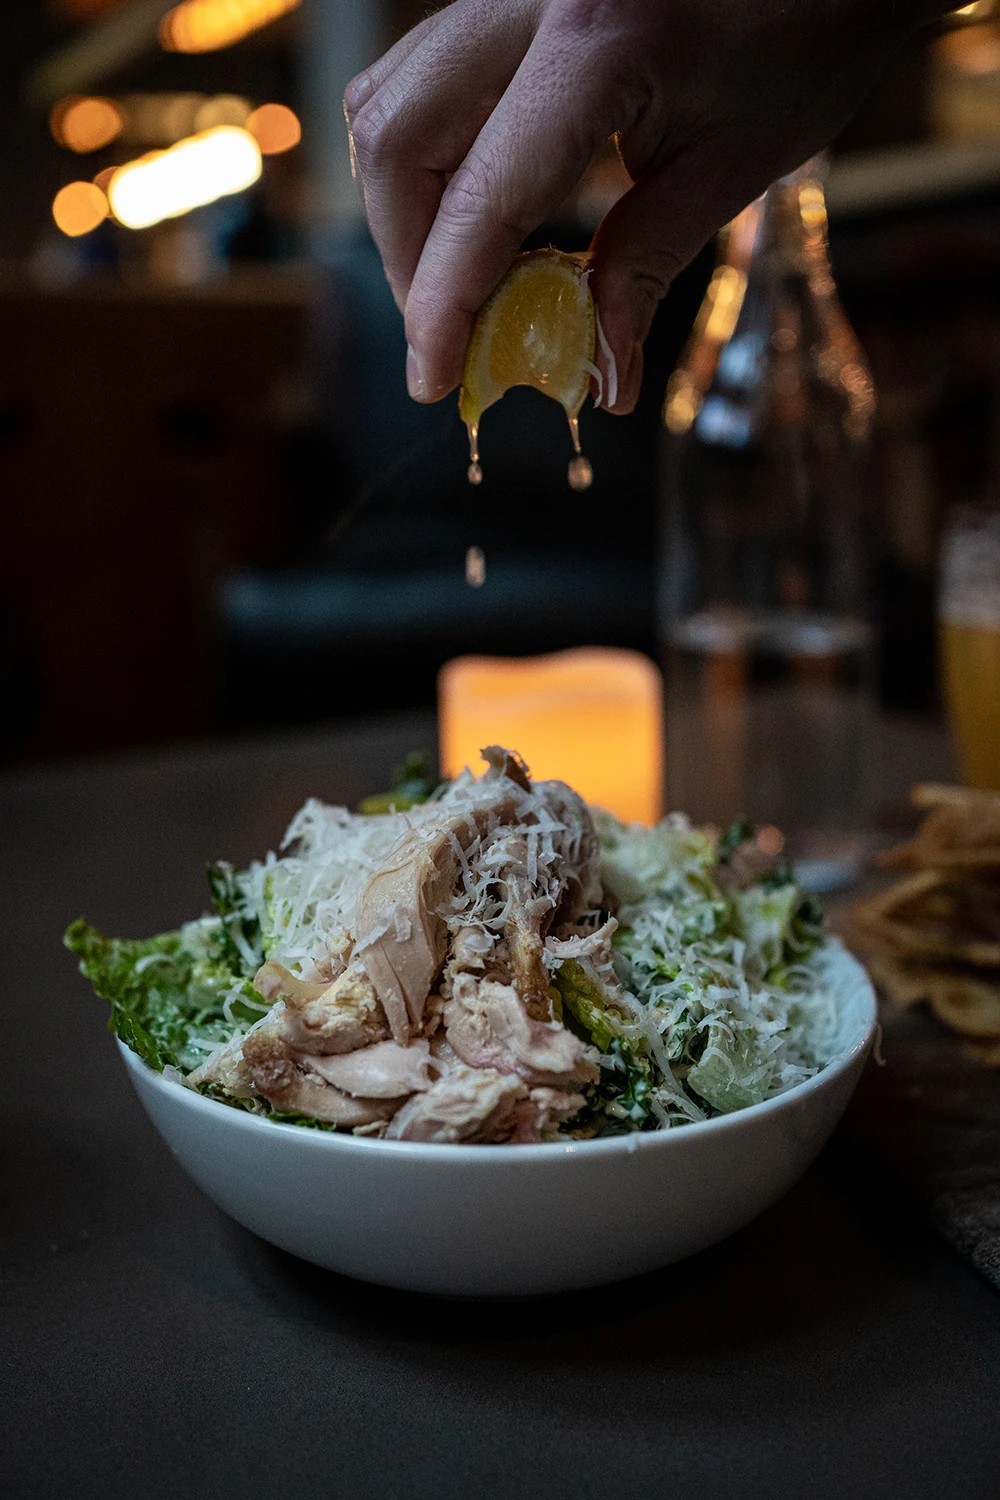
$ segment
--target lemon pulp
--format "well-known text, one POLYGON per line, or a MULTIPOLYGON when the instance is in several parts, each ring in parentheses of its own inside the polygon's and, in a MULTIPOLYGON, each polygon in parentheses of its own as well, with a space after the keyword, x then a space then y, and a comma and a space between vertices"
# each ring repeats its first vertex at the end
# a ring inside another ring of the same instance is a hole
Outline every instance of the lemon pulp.
POLYGON ((470 452, 469 483, 479 484, 482 478, 478 447, 479 426, 483 413, 515 385, 529 385, 558 401, 566 411, 576 455, 569 465, 569 482, 574 489, 587 489, 593 477, 589 462, 581 455, 578 425, 579 412, 589 390, 594 364, 596 325, 594 305, 588 282, 587 255, 570 255, 551 249, 522 253, 477 315, 466 356, 458 408, 469 434, 470 452))

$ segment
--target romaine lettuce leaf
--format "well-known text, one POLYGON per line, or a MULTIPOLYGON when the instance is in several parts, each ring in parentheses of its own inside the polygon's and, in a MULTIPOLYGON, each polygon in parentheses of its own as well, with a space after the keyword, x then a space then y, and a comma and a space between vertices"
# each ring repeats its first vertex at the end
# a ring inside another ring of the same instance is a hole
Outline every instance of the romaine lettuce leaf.
POLYGON ((256 915, 249 912, 246 894, 232 865, 225 861, 219 860, 207 866, 207 878, 214 906, 221 923, 219 958, 232 973, 252 977, 260 967, 264 960, 260 921, 256 915))
POLYGON ((706 1047, 699 1061, 688 1071, 686 1083, 697 1094, 721 1113, 726 1113, 759 1103, 767 1097, 772 1077, 771 1059, 762 1056, 758 1038, 755 1032, 714 1024, 709 1027, 706 1047))
POLYGON ((97 994, 112 1004, 108 1027, 153 1069, 161 1070, 168 1064, 188 1071, 197 1066, 211 1048, 227 1038, 239 1021, 257 1019, 265 1006, 247 981, 183 940, 185 931, 165 933, 142 941, 109 938, 81 919, 68 927, 63 943, 78 956, 80 971, 90 980, 97 994), (233 1012, 236 1004, 244 1014, 233 1012))
POLYGON ((563 1008, 602 1055, 602 1078, 592 1093, 591 1108, 617 1121, 627 1121, 632 1129, 642 1125, 649 1113, 649 1098, 652 1091, 652 1069, 644 1050, 644 1039, 629 1033, 619 1012, 607 1004, 598 984, 579 962, 565 959, 552 977, 563 1008))
POLYGON ((616 1012, 607 1006, 599 986, 587 973, 580 963, 567 958, 551 976, 564 1007, 576 1020, 601 1053, 609 1052, 613 1041, 621 1037, 621 1019, 616 1012))
POLYGON ((390 791, 369 795, 360 804, 358 810, 363 815, 383 815, 405 811, 416 805, 426 802, 443 783, 442 779, 431 772, 429 752, 418 750, 409 753, 403 762, 393 769, 390 791))

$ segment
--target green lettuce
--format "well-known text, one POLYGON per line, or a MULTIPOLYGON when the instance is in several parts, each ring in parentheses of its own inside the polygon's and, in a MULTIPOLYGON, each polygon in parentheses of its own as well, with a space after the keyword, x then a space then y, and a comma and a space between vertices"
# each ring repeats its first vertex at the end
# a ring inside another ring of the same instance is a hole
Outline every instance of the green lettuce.
POLYGON ((359 812, 368 815, 381 815, 405 811, 416 805, 425 803, 440 786, 444 784, 442 779, 434 775, 430 769, 430 757, 426 751, 418 750, 409 753, 403 762, 394 768, 389 791, 368 796, 359 805, 359 812))
POLYGON ((727 867, 755 832, 740 818, 718 840, 675 815, 652 828, 623 824, 604 813, 595 819, 601 843, 604 882, 620 902, 613 946, 619 979, 641 1004, 651 1023, 635 1051, 652 1066, 653 1105, 684 1119, 687 1102, 710 1114, 746 1107, 808 1076, 816 1066, 804 1043, 796 997, 810 993, 816 982, 808 961, 823 942, 822 913, 814 899, 803 892, 787 866, 766 871, 744 888, 733 888, 727 867))
POLYGON ((707 1044, 701 1058, 687 1073, 687 1085, 704 1100, 721 1113, 728 1113, 763 1101, 767 1096, 771 1080, 771 1070, 766 1052, 762 1049, 759 1036, 754 1031, 714 1023, 709 1027, 707 1044))
POLYGON ((226 861, 219 860, 207 866, 207 877, 212 900, 221 925, 219 940, 220 958, 233 973, 252 977, 260 967, 264 960, 260 921, 255 914, 248 913, 246 896, 234 867, 226 861))
POLYGON ((566 959, 553 974, 552 978, 564 1006, 602 1054, 609 1052, 612 1042, 621 1036, 621 1019, 616 1012, 607 1006, 599 986, 578 961, 566 959))
POLYGON ((201 932, 194 941, 185 941, 187 929, 142 940, 111 939, 81 919, 69 925, 63 943, 78 957, 80 971, 89 979, 96 993, 111 1004, 108 1026, 150 1067, 160 1071, 168 1065, 188 1071, 198 1066, 210 1049, 229 1036, 238 1020, 257 1020, 263 1004, 248 982, 202 950, 201 932), (252 1007, 234 999, 234 992, 254 1002, 252 1007), (229 1001, 229 1018, 224 1012, 229 1001))
POLYGON ((602 1054, 602 1079, 591 1095, 591 1108, 619 1121, 628 1120, 631 1129, 641 1125, 649 1115, 649 1098, 652 1091, 651 1068, 642 1039, 628 1033, 620 1013, 607 1003, 599 985, 581 964, 573 960, 564 960, 551 976, 562 1003, 564 1015, 576 1022, 576 1027, 602 1054))

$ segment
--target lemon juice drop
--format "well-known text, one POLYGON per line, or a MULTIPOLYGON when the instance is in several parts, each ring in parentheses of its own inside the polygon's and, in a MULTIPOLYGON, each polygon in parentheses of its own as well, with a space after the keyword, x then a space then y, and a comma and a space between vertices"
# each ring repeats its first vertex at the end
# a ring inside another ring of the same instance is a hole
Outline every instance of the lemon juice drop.
POLYGON ((481 466, 479 462, 478 443, 478 423, 469 423, 468 430, 470 457, 470 461, 467 473, 468 482, 472 485, 481 485, 483 475, 481 466))
POLYGON ((593 473, 591 463, 582 455, 577 455, 570 463, 568 467, 568 481, 572 489, 577 492, 585 491, 591 486, 593 479, 593 473))
POLYGON ((579 434, 579 424, 578 417, 567 413, 573 443, 576 455, 568 464, 568 482, 574 491, 581 492, 589 488, 593 479, 593 472, 591 464, 582 453, 579 434))

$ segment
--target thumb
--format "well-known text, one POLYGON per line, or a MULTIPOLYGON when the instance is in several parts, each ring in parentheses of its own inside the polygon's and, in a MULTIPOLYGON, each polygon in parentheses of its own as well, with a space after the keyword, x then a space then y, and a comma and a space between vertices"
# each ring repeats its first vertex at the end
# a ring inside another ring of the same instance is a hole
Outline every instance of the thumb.
MULTIPOLYGON (((657 307, 680 270, 689 263, 713 234, 755 196, 751 187, 745 197, 739 188, 719 184, 718 162, 697 161, 693 153, 685 153, 641 179, 613 206, 597 230, 592 245, 593 256, 592 289, 602 329, 617 371, 617 397, 608 409, 623 416, 634 409, 642 385, 643 346, 657 307)), ((603 389, 614 388, 606 377, 603 389)))

